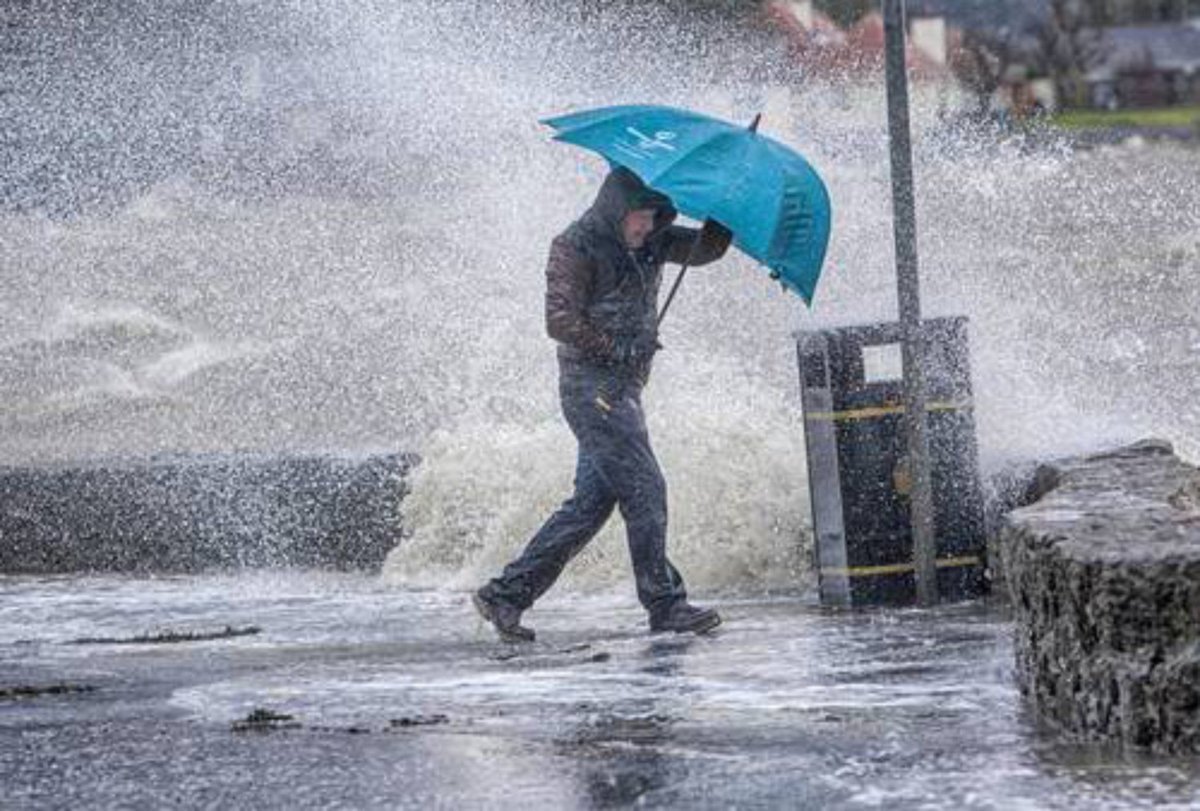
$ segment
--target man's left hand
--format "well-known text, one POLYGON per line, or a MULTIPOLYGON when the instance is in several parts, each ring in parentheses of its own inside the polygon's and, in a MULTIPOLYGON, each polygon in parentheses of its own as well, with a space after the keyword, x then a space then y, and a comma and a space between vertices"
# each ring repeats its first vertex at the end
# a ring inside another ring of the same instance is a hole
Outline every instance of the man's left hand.
POLYGON ((648 361, 662 346, 654 334, 641 334, 628 338, 622 337, 615 340, 613 355, 614 362, 619 365, 628 365, 648 361))

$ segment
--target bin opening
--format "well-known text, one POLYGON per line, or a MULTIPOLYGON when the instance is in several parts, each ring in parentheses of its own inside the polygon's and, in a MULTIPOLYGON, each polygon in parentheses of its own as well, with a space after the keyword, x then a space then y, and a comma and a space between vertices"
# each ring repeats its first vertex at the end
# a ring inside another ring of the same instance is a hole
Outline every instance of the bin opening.
POLYGON ((864 382, 868 384, 883 382, 903 380, 903 368, 901 344, 897 343, 868 346, 862 347, 862 356, 864 372, 864 382))

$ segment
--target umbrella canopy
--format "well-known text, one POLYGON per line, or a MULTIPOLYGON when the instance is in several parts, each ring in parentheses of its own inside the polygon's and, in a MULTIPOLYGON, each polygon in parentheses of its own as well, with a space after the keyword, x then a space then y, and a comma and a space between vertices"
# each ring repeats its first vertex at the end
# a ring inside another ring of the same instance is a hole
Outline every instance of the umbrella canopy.
POLYGON ((680 211, 697 220, 715 219, 734 233, 735 246, 770 269, 772 275, 810 304, 821 272, 830 233, 831 205, 822 179, 798 152, 756 131, 757 120, 748 128, 682 109, 648 105, 604 107, 542 120, 556 131, 554 139, 584 147, 636 173, 647 185, 669 196, 680 211))

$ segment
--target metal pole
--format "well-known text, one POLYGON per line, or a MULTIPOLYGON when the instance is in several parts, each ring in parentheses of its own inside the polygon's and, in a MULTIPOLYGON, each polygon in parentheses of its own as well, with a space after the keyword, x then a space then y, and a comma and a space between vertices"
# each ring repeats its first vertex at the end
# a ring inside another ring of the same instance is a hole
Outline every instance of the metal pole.
POLYGON ((890 145, 895 250, 904 378, 905 420, 908 442, 908 464, 911 481, 911 516, 917 596, 920 604, 926 606, 937 604, 936 545, 926 417, 926 401, 923 370, 924 344, 921 326, 916 228, 905 51, 905 0, 882 0, 885 26, 885 57, 890 145))

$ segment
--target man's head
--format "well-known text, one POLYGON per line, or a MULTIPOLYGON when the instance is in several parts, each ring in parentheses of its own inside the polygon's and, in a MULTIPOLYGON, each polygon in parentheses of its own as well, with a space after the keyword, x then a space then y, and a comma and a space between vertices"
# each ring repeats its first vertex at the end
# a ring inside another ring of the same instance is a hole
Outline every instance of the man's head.
POLYGON ((628 211, 621 222, 621 235, 628 248, 637 249, 643 247, 647 238, 653 231, 655 227, 659 209, 655 208, 637 208, 628 211))
POLYGON ((671 223, 675 217, 675 210, 669 197, 645 185, 636 174, 624 167, 615 167, 604 181, 588 214, 589 218, 604 225, 626 246, 635 250, 644 246, 653 233, 671 223))
POLYGON ((646 186, 633 174, 629 173, 630 183, 627 189, 626 204, 628 209, 621 221, 621 234, 627 246, 633 249, 641 248, 648 237, 662 221, 664 212, 673 210, 670 199, 665 195, 646 186))

